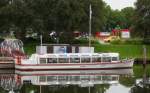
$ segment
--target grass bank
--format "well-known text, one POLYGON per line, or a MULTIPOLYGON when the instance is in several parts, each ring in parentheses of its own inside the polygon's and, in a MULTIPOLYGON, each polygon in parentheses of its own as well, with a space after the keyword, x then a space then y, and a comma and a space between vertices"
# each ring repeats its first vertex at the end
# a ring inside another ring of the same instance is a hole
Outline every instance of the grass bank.
MULTIPOLYGON (((119 55, 123 58, 127 58, 125 57, 132 58, 143 58, 143 45, 110 45, 112 44, 108 45, 104 45, 97 44, 93 45, 95 47, 95 51, 98 52, 117 52, 121 54, 119 55)), ((146 46, 147 52, 147 58, 150 59, 150 45, 148 45, 146 46)))

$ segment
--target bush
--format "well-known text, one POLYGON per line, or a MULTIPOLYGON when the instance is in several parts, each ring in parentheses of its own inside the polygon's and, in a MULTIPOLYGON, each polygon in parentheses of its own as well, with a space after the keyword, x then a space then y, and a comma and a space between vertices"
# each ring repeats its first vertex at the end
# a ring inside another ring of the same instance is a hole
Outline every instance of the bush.
POLYGON ((111 41, 111 44, 123 44, 134 45, 138 45, 142 44, 142 40, 140 39, 124 39, 120 40, 117 40, 111 41))
POLYGON ((122 44, 122 41, 120 40, 114 40, 109 43, 113 44, 122 44))
MULTIPOLYGON (((74 39, 72 42, 72 44, 81 44, 84 45, 82 44, 87 45, 89 44, 89 39, 74 39)), ((91 44, 99 44, 98 41, 94 40, 91 40, 91 44)))
POLYGON ((4 39, 2 38, 0 38, 0 43, 4 41, 4 39))
POLYGON ((88 44, 89 43, 88 39, 74 39, 72 42, 72 44, 88 44))
POLYGON ((129 39, 125 41, 125 44, 130 44, 137 45, 142 44, 142 40, 140 39, 129 39))
POLYGON ((150 44, 150 38, 146 38, 143 40, 143 44, 150 44))

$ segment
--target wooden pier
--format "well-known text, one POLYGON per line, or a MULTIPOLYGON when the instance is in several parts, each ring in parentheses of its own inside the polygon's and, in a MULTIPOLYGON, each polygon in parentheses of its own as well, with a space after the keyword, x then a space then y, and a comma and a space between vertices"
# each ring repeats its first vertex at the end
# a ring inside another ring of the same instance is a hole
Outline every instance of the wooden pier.
POLYGON ((0 57, 0 69, 14 69, 15 65, 14 62, 14 58, 12 57, 0 57))

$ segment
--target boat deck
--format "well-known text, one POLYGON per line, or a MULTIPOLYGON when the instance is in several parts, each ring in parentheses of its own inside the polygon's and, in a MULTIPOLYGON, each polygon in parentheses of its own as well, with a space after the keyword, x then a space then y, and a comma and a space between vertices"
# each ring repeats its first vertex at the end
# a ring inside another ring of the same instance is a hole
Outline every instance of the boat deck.
POLYGON ((0 57, 0 69, 14 69, 15 67, 14 61, 13 57, 0 57))

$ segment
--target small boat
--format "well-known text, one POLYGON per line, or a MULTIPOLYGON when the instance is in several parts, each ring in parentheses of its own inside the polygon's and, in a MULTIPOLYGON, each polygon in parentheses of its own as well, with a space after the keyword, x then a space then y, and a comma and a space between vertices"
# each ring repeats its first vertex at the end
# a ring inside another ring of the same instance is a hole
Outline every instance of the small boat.
POLYGON ((34 55, 33 53, 29 59, 23 59, 19 57, 16 58, 15 63, 15 69, 18 70, 26 71, 30 71, 37 70, 35 71, 48 70, 98 70, 98 69, 102 70, 115 69, 132 68, 133 66, 134 60, 132 59, 128 59, 120 60, 119 57, 119 53, 53 53, 39 54, 35 53, 34 55))

